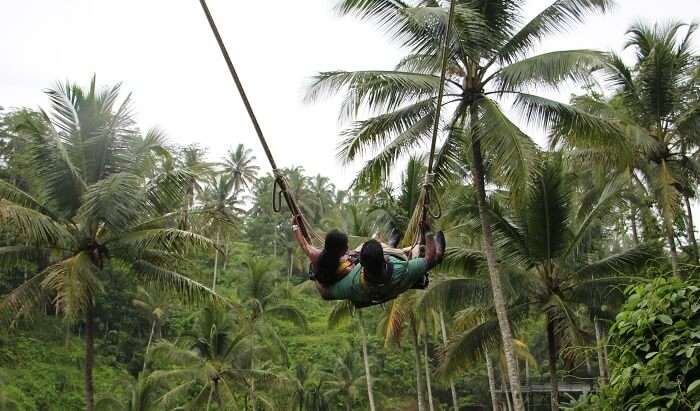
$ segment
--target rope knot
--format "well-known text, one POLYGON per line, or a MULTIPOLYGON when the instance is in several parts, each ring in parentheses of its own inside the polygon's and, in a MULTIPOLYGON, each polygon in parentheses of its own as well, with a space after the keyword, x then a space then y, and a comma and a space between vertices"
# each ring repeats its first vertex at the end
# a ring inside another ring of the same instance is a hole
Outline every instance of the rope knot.
POLYGON ((427 174, 426 174, 423 185, 423 187, 427 188, 431 188, 434 186, 435 180, 435 173, 429 173, 427 174))

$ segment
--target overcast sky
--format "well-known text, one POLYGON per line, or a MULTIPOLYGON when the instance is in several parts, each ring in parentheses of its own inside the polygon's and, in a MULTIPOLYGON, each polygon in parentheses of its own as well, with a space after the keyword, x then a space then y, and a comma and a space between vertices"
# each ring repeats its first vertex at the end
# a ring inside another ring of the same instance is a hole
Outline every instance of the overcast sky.
MULTIPOLYGON (((35 107, 48 105, 42 90, 61 80, 69 79, 86 85, 94 72, 100 85, 123 81, 125 90, 133 92, 135 112, 141 128, 160 127, 177 144, 198 143, 208 148, 211 158, 221 157, 233 144, 242 143, 254 149, 263 169, 268 170, 253 130, 243 109, 197 0, 0 0, 0 107, 35 107)), ((268 138, 273 152, 281 166, 302 165, 309 173, 320 173, 333 177, 338 187, 343 189, 352 179, 352 169, 340 167, 335 156, 340 129, 337 100, 311 105, 301 101, 310 77, 324 70, 390 69, 404 53, 374 26, 349 17, 341 18, 332 10, 337 0, 269 0, 263 1, 209 0, 210 6, 268 138)), ((609 15, 592 17, 583 25, 542 45, 541 50, 592 48, 604 50, 620 50, 626 29, 639 18, 646 21, 691 20, 700 18, 700 0, 618 0, 618 7, 609 15)), ((527 11, 533 15, 553 1, 549 0, 529 0, 527 11)))

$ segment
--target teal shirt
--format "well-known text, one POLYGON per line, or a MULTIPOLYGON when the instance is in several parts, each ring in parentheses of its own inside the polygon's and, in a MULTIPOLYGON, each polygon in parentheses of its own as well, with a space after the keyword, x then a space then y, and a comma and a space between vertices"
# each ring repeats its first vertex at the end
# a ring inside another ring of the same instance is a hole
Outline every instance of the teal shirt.
MULTIPOLYGON (((427 261, 423 258, 417 258, 407 261, 401 260, 393 257, 389 257, 389 261, 393 267, 393 271, 390 285, 385 288, 393 294, 398 295, 411 288, 427 273, 427 261)), ((361 274, 362 268, 359 263, 345 277, 329 287, 331 300, 349 300, 357 305, 367 304, 371 303, 373 299, 370 290, 364 288, 361 283, 361 274)))

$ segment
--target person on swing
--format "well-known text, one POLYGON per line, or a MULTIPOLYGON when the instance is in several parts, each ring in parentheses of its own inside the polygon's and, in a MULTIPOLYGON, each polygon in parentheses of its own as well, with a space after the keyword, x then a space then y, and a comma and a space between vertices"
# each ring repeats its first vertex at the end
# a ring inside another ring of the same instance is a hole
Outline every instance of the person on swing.
MULTIPOLYGON (((390 300, 411 288, 424 289, 428 282, 427 272, 442 261, 445 248, 445 241, 443 233, 439 231, 435 237, 430 232, 430 228, 426 227, 425 257, 407 260, 396 257, 395 249, 387 253, 387 246, 374 239, 364 243, 359 251, 359 264, 348 251, 347 235, 336 230, 329 232, 326 238, 323 250, 319 250, 311 245, 302 235, 298 224, 293 225, 296 240, 310 259, 315 276, 314 280, 322 297, 327 300, 350 300, 358 309, 390 300)), ((399 251, 408 254, 411 248, 399 251)))

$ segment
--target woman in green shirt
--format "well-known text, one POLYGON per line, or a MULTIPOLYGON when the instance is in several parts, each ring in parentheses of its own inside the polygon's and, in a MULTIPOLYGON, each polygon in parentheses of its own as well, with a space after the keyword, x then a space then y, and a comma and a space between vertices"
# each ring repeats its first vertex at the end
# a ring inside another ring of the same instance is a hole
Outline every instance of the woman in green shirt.
MULTIPOLYGON (((343 264, 343 268, 348 271, 340 279, 331 284, 326 284, 316 281, 316 285, 322 297, 327 300, 350 300, 356 307, 360 308, 382 303, 395 298, 402 293, 413 288, 424 289, 428 283, 428 271, 442 261, 445 248, 445 239, 443 233, 439 232, 434 236, 429 231, 426 235, 425 257, 406 260, 385 253, 385 247, 379 242, 375 240, 370 240, 364 243, 359 254, 359 263, 351 266, 343 264)), ((303 236, 299 235, 299 227, 294 224, 295 236, 302 247, 313 263, 324 251, 316 249, 305 241, 303 236)))

